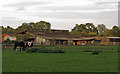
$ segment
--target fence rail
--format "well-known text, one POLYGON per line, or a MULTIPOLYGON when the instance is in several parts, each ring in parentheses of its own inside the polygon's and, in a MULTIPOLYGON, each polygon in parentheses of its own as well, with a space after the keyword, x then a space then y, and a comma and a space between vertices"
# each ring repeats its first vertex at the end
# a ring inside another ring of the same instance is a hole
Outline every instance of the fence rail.
MULTIPOLYGON (((77 50, 118 50, 118 47, 120 46, 114 45, 88 45, 80 46, 66 45, 57 45, 59 46, 53 45, 55 46, 48 45, 44 45, 34 44, 35 47, 45 47, 51 49, 55 48, 56 49, 63 49, 67 50, 65 49, 70 50, 72 49, 77 50)), ((2 48, 3 50, 8 49, 13 49, 14 48, 14 44, 2 44, 2 48)), ((18 48, 19 48, 19 47, 18 46, 18 48)))

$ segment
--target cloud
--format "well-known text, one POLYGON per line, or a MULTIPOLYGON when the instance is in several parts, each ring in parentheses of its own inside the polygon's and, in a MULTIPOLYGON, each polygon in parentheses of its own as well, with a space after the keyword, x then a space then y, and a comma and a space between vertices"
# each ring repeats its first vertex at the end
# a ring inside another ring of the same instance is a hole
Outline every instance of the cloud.
POLYGON ((94 12, 92 13, 96 12, 100 12, 111 11, 117 11, 117 7, 118 3, 116 2, 94 2, 92 3, 84 6, 80 5, 66 5, 52 6, 41 6, 43 7, 40 6, 34 9, 38 11, 40 10, 41 11, 48 12, 46 11, 53 12, 84 12, 89 13, 94 12))
POLYGON ((97 2, 94 4, 99 5, 118 5, 118 2, 97 2))
POLYGON ((111 7, 104 7, 90 6, 53 6, 49 7, 51 6, 47 6, 45 7, 39 7, 35 10, 40 10, 44 11, 47 10, 48 11, 59 12, 63 11, 64 12, 76 12, 74 11, 79 12, 88 12, 88 13, 93 11, 94 12, 98 11, 96 12, 106 11, 116 11, 116 8, 114 7, 109 8, 111 7))
POLYGON ((98 19, 104 19, 112 17, 115 18, 113 17, 117 17, 117 12, 115 11, 108 12, 110 11, 106 12, 108 11, 104 12, 98 13, 90 13, 76 12, 43 12, 31 13, 32 17, 33 16, 44 18, 44 17, 47 18, 55 18, 68 19, 74 19, 72 18, 76 19, 80 19, 84 18, 89 19, 93 18, 98 19))
POLYGON ((9 20, 16 19, 16 17, 11 17, 3 16, 2 19, 8 19, 9 20))
POLYGON ((13 26, 11 27, 16 28, 24 22, 26 21, 17 20, 17 19, 8 20, 10 19, 4 19, 4 21, 3 19, 1 23, 3 27, 4 26, 13 26))
POLYGON ((16 10, 26 10, 25 7, 20 7, 16 10))
POLYGON ((13 26, 11 27, 16 28, 23 23, 24 23, 28 20, 21 20, 24 18, 19 19, 13 16, 14 17, 10 16, 3 16, 1 22, 0 22, 2 25, 3 26, 13 26))
MULTIPOLYGON (((37 1, 36 2, 32 1, 31 2, 29 1, 25 2, 16 2, 14 3, 2 4, 2 7, 5 8, 13 9, 13 11, 28 11, 26 10, 35 6, 39 6, 48 5, 52 3, 53 2, 45 2, 41 1, 43 2, 37 1)), ((9 11, 11 10, 6 10, 9 11)), ((32 10, 32 9, 31 8, 31 10, 32 10)))
POLYGON ((3 5, 5 7, 26 7, 39 5, 44 5, 52 3, 50 2, 36 2, 32 1, 34 2, 19 2, 7 4, 3 5))
POLYGON ((21 2, 14 2, 14 1, 10 3, 2 4, 3 8, 2 10, 3 10, 1 14, 3 14, 2 24, 5 25, 13 25, 11 26, 16 27, 21 24, 25 22, 29 22, 33 21, 38 22, 36 21, 44 20, 49 22, 52 23, 52 27, 55 28, 60 27, 58 28, 71 29, 76 23, 80 24, 81 23, 92 22, 96 24, 100 24, 102 23, 108 26, 115 25, 117 25, 117 20, 118 22, 117 15, 117 0, 109 0, 111 1, 105 0, 100 1, 96 0, 91 1, 89 0, 84 0, 86 1, 80 0, 46 0, 45 2, 41 0, 29 0, 31 1, 21 2), (69 25, 64 25, 67 24, 69 25), (107 1, 109 2, 106 2, 107 1))

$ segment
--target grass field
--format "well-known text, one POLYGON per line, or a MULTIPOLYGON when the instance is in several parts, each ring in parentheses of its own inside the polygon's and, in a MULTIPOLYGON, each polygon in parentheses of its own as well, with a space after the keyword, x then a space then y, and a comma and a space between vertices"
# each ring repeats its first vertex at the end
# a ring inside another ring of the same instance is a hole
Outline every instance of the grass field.
POLYGON ((19 52, 15 52, 11 49, 5 49, 2 53, 2 71, 5 72, 118 72, 118 46, 46 46, 46 48, 53 50, 58 49, 63 50, 66 52, 64 53, 33 53, 19 52), (82 52, 87 49, 88 50, 101 50, 100 54, 96 55, 93 55, 92 52, 82 52))

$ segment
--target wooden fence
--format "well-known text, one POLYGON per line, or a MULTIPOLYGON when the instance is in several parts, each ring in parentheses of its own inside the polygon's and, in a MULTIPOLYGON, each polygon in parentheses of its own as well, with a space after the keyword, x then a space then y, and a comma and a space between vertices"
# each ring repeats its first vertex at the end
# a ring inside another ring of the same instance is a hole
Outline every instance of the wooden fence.
MULTIPOLYGON (((103 50, 101 49, 105 50, 103 49, 108 50, 106 49, 111 50, 114 50, 114 46, 115 46, 115 47, 119 45, 114 45, 115 44, 111 45, 86 45, 82 46, 84 45, 78 45, 80 46, 76 45, 76 47, 80 47, 78 46, 82 47, 79 49, 83 50, 81 49, 85 50, 84 49, 86 50, 93 49, 99 49, 103 50), (106 47, 107 47, 108 48, 106 48, 106 47)), ((11 49, 15 48, 14 47, 14 44, 2 44, 2 50, 11 49)), ((51 45, 44 45, 34 44, 35 47, 46 46, 44 47, 49 46, 51 45)), ((67 45, 55 45, 52 47, 57 46, 62 46, 60 47, 64 46, 62 47, 67 46, 67 45)), ((68 45, 68 46, 72 46, 70 45, 68 45)), ((19 47, 18 46, 18 48, 19 48, 19 47)), ((117 48, 116 47, 116 49, 117 49, 117 48)))

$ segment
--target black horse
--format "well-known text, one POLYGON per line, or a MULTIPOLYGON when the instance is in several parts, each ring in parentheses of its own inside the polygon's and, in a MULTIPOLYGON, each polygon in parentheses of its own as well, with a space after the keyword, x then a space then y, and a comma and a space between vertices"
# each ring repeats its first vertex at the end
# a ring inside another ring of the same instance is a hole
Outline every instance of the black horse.
POLYGON ((26 47, 24 42, 22 41, 18 42, 17 40, 14 45, 14 52, 16 49, 18 45, 20 47, 20 51, 21 51, 21 47, 24 52, 26 48, 26 47))
POLYGON ((25 51, 27 47, 33 47, 33 42, 29 42, 25 43, 26 42, 20 41, 21 42, 16 41, 14 47, 14 52, 16 49, 18 45, 20 48, 20 52, 22 47, 23 52, 24 51, 25 51))

